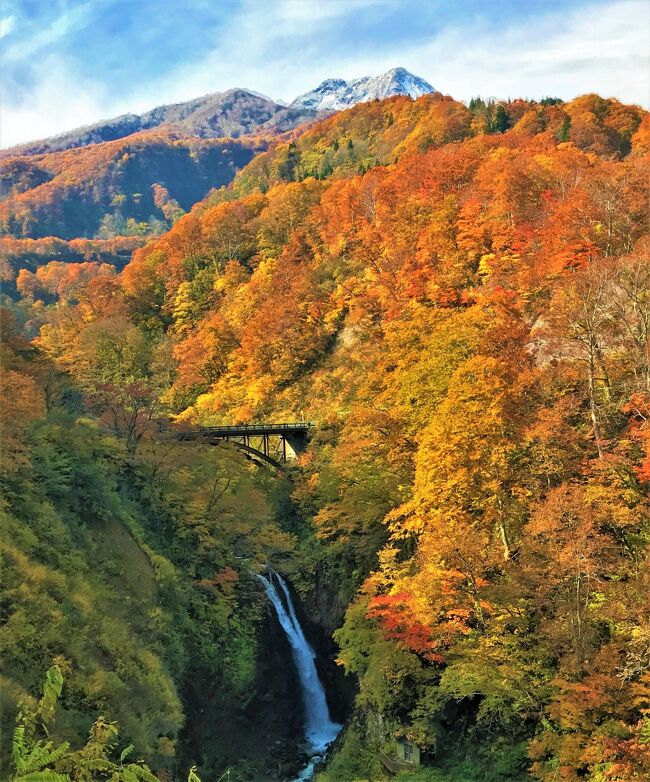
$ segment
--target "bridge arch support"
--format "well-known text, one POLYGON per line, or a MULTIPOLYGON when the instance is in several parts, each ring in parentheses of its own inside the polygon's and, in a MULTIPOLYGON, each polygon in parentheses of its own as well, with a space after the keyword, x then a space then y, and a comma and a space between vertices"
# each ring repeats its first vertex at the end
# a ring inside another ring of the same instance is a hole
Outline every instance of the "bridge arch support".
POLYGON ((315 428, 314 423, 257 424, 233 426, 203 427, 179 432, 174 436, 181 441, 191 441, 215 444, 222 442, 230 442, 255 462, 281 469, 294 460, 304 451, 315 428))

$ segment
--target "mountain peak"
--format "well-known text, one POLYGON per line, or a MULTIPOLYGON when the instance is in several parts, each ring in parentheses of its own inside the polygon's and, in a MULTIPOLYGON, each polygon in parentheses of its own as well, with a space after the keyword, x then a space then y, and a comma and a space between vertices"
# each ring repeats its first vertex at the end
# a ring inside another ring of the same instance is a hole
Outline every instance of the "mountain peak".
POLYGON ((331 112, 348 108, 358 103, 400 95, 416 98, 435 90, 426 80, 412 74, 403 67, 396 67, 379 76, 358 78, 348 81, 341 78, 327 78, 312 90, 298 97, 288 106, 253 90, 237 87, 178 103, 160 105, 140 115, 129 113, 88 125, 45 139, 31 142, 0 151, 0 158, 20 154, 38 154, 65 150, 118 139, 142 131, 162 127, 172 130, 184 137, 212 138, 234 137, 267 130, 284 132, 303 122, 313 120, 319 112, 331 112))
POLYGON ((425 80, 412 74, 403 67, 396 67, 377 77, 364 77, 348 81, 338 78, 328 78, 314 89, 297 97, 290 105, 293 108, 309 109, 320 111, 335 111, 347 108, 356 104, 376 99, 382 99, 396 95, 407 95, 413 98, 429 93, 434 92, 434 88, 425 80))
POLYGON ((396 78, 404 77, 417 78, 406 69, 403 67, 399 66, 388 70, 384 75, 387 76, 398 77, 396 78))
POLYGON ((130 113, 71 130, 46 139, 30 142, 5 150, 0 150, 0 158, 18 154, 35 154, 52 152, 120 139, 137 132, 159 128, 173 130, 182 136, 204 138, 237 137, 266 130, 283 132, 291 129, 301 122, 313 119, 316 112, 294 109, 290 111, 285 106, 260 93, 241 87, 235 87, 224 91, 211 93, 197 98, 177 103, 160 105, 140 115, 130 113))

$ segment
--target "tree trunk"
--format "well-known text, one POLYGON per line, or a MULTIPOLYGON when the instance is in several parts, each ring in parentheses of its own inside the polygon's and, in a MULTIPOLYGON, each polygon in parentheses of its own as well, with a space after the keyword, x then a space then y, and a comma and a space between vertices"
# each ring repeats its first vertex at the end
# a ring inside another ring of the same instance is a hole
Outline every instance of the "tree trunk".
POLYGON ((590 344, 589 361, 589 372, 588 377, 589 395, 590 413, 595 441, 599 459, 603 458, 600 429, 596 399, 595 380, 595 357, 593 344, 590 344))

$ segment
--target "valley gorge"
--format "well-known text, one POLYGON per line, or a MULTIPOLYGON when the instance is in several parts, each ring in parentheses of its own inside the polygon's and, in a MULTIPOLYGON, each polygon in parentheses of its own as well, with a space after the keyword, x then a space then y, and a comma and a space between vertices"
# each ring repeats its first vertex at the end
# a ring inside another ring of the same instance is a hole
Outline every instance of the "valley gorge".
MULTIPOLYGON (((392 70, 403 91, 337 107, 369 82, 328 80, 297 101, 329 101, 328 113, 272 128, 245 125, 228 139, 177 124, 211 121, 214 100, 162 108, 174 119, 109 140, 93 136, 69 148, 3 152, 0 168, 12 191, 2 202, 1 543, 2 721, 2 777, 19 782, 388 782, 631 782, 650 774, 649 713, 650 264, 648 226, 650 115, 640 107, 590 93, 571 100, 455 100, 401 69, 392 70), (287 455, 280 439, 187 436, 229 426, 281 426, 284 421, 309 431, 302 446, 287 455)), ((292 108, 272 104, 278 124, 292 108)), ((233 122, 233 105, 218 104, 233 122)))

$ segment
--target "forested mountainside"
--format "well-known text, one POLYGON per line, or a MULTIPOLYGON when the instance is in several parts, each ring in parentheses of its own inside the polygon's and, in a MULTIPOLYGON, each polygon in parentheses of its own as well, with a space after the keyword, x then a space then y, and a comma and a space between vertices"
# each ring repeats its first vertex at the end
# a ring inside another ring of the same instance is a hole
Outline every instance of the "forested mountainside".
MULTIPOLYGON (((286 700, 287 668, 267 653, 258 666, 259 646, 274 641, 262 634, 264 601, 248 575, 241 584, 232 551, 244 551, 257 562, 284 556, 295 547, 293 536, 280 530, 274 519, 274 498, 282 489, 275 477, 252 472, 243 459, 220 449, 183 444, 143 444, 136 456, 122 440, 108 434, 95 419, 80 416, 78 391, 22 337, 13 318, 3 311, 2 420, 2 675, 0 691, 3 726, 12 725, 19 701, 33 709, 45 671, 54 663, 65 677, 65 690, 50 735, 81 746, 98 714, 104 715, 104 737, 111 737, 109 723, 118 720, 120 749, 134 743, 138 756, 156 769, 178 770, 192 747, 191 761, 227 763, 247 755, 241 744, 235 756, 228 745, 227 724, 246 715, 256 730, 288 743, 296 726, 285 719, 279 728, 270 712, 269 693, 286 700), (221 735, 196 747, 196 736, 204 738, 206 719, 221 727, 221 735)), ((11 730, 2 730, 2 778, 7 778, 11 730)))
POLYGON ((147 242, 146 237, 132 236, 101 240, 75 239, 68 241, 51 237, 39 240, 25 239, 0 238, 0 279, 5 294, 15 300, 19 297, 19 290, 23 284, 31 285, 34 275, 41 280, 47 279, 51 281, 53 269, 58 269, 65 278, 73 278, 82 272, 75 266, 82 264, 97 266, 108 265, 114 270, 123 268, 130 259, 133 250, 147 242))
POLYGON ((328 80, 313 93, 300 97, 289 107, 244 89, 233 89, 177 104, 163 105, 141 115, 125 115, 39 141, 0 151, 0 233, 17 238, 112 238, 120 236, 149 236, 165 232, 181 214, 207 195, 210 190, 229 183, 235 174, 275 137, 344 106, 396 94, 416 96, 433 91, 429 84, 398 67, 379 77, 359 79, 349 84, 340 80, 328 80))
MULTIPOLYGON (((21 692, 36 696, 38 679, 54 658, 69 676, 53 736, 80 745, 97 714, 120 722, 126 743, 162 774, 184 776, 193 761, 206 779, 217 779, 230 763, 236 779, 274 778, 266 759, 228 756, 234 723, 241 746, 251 742, 249 696, 263 704, 270 662, 260 652, 262 596, 250 572, 267 562, 290 576, 316 624, 334 634, 338 663, 358 689, 343 733, 319 781, 384 780, 378 753, 394 754, 396 741, 406 738, 421 748, 424 766, 405 777, 426 782, 521 780, 642 780, 650 773, 649 535, 650 441, 650 267, 647 211, 650 121, 643 110, 589 94, 564 105, 558 101, 461 104, 438 94, 417 99, 396 98, 354 107, 274 144, 156 240, 137 250, 121 274, 94 272, 70 285, 23 275, 20 302, 6 302, 9 315, 38 335, 30 346, 16 329, 7 349, 12 406, 4 413, 13 458, 3 469, 9 539, 5 605, 8 713, 21 692), (319 423, 289 482, 246 469, 227 451, 169 445, 154 422, 171 417, 180 426, 299 418, 319 423)), ((67 774, 63 759, 48 766, 67 774)))
POLYGON ((256 152, 265 147, 265 141, 258 139, 202 139, 182 137, 162 131, 146 131, 117 140, 69 150, 38 155, 9 157, 0 160, 0 226, 3 234, 21 238, 110 238, 127 235, 144 236, 162 232, 176 219, 212 189, 230 182, 236 171, 250 161, 256 152))

